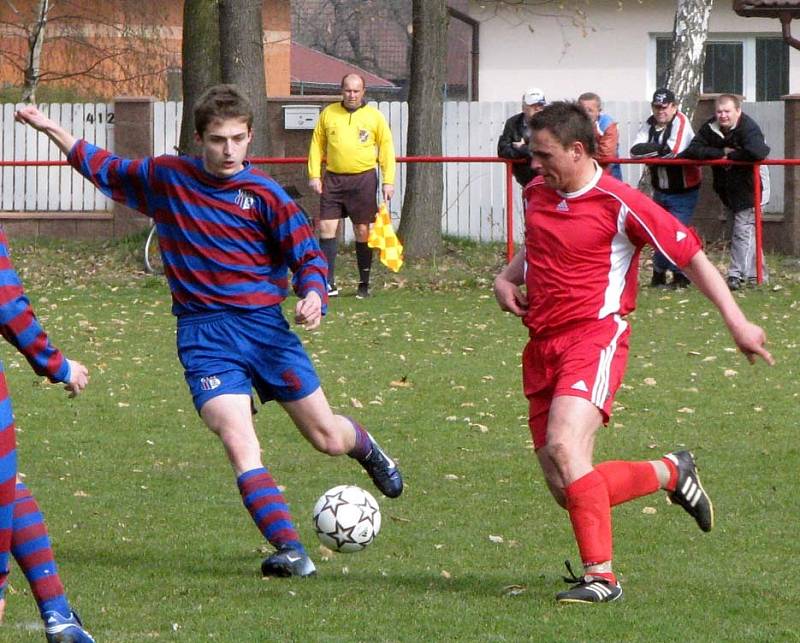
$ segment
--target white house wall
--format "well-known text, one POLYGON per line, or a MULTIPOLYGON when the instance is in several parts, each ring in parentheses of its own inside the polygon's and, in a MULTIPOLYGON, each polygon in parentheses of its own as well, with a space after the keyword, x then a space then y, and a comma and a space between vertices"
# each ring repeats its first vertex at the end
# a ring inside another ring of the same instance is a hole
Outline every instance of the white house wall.
MULTIPOLYGON (((556 2, 538 9, 510 7, 502 3, 470 0, 470 13, 480 24, 480 58, 479 93, 481 101, 500 101, 519 100, 526 87, 534 86, 542 89, 549 100, 573 98, 585 91, 593 91, 610 101, 648 100, 655 89, 655 48, 653 35, 671 35, 676 2, 665 0, 597 0, 582 5, 587 15, 586 29, 574 24, 567 10, 560 16, 533 15, 534 10, 540 13, 557 13, 556 2)), ((709 32, 712 37, 751 35, 780 35, 779 20, 740 17, 733 12, 731 0, 717 0, 710 19, 709 32)), ((800 92, 800 52, 793 50, 790 56, 790 93, 800 92)), ((754 87, 753 70, 745 70, 745 88, 754 87)), ((793 35, 800 39, 800 19, 794 23, 793 35)), ((755 100, 755 96, 746 95, 746 100, 755 100)))

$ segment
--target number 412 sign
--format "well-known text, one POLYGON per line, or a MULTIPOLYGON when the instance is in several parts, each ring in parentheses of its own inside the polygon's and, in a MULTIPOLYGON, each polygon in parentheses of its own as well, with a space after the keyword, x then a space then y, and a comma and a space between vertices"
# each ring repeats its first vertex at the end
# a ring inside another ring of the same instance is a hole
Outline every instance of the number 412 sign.
POLYGON ((114 112, 100 113, 95 114, 91 112, 86 114, 85 121, 91 124, 97 123, 101 125, 104 121, 108 124, 114 124, 114 112))

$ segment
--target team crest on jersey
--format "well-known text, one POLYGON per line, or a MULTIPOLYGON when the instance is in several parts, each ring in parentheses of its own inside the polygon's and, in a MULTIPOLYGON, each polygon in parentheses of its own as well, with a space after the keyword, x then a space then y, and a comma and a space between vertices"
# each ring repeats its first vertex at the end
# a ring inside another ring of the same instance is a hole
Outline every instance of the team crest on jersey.
POLYGON ((563 212, 568 212, 569 208, 567 203, 565 199, 562 199, 561 201, 556 207, 557 210, 563 212))
POLYGON ((200 381, 200 386, 203 391, 210 391, 215 389, 219 387, 221 383, 220 379, 216 376, 208 376, 206 377, 202 377, 200 381))
POLYGON ((368 131, 362 128, 363 129, 359 129, 359 138, 360 142, 364 143, 367 142, 369 136, 368 131))
POLYGON ((243 210, 248 210, 252 208, 254 204, 255 199, 255 195, 251 192, 247 190, 240 189, 235 199, 235 203, 243 210))

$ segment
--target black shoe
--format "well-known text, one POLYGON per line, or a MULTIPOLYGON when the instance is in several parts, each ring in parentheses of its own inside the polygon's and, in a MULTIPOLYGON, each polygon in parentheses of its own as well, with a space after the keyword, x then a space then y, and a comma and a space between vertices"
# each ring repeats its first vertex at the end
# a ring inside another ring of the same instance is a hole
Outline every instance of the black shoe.
POLYGON ((372 436, 368 433, 372 446, 370 453, 361 463, 373 481, 378 490, 386 496, 390 498, 395 498, 401 495, 403 488, 403 481, 402 476, 395 462, 384 453, 372 436))
POLYGON ((564 581, 573 584, 572 589, 556 594, 556 600, 560 603, 597 603, 610 602, 620 599, 623 593, 621 586, 601 577, 594 577, 589 574, 582 577, 575 576, 567 560, 566 564, 571 577, 564 577, 564 581))
POLYGON ((701 530, 708 533, 713 528, 714 522, 713 504, 703 488, 698 475, 694 455, 688 451, 680 451, 667 454, 665 457, 676 465, 678 472, 676 487, 675 491, 667 495, 671 502, 681 506, 694 518, 701 530))
POLYGON ((315 565, 307 555, 293 548, 287 547, 283 547, 262 561, 261 570, 263 576, 286 577, 296 576, 303 577, 314 575, 316 571, 315 565))
POLYGON ((650 283, 650 287, 657 288, 663 288, 667 286, 667 273, 654 270, 651 279, 650 283))
POLYGON ((682 273, 674 273, 673 279, 671 283, 671 287, 675 289, 683 289, 688 287, 691 285, 691 281, 682 273))
POLYGON ((335 283, 330 282, 332 283, 328 283, 327 292, 329 298, 331 297, 335 297, 339 295, 339 291, 335 283))
POLYGON ((736 291, 740 289, 742 284, 741 280, 737 277, 733 276, 728 276, 726 281, 728 287, 730 291, 736 291))
POLYGON ((357 290, 356 297, 358 299, 362 299, 369 298, 370 294, 369 289, 367 284, 360 283, 357 290))

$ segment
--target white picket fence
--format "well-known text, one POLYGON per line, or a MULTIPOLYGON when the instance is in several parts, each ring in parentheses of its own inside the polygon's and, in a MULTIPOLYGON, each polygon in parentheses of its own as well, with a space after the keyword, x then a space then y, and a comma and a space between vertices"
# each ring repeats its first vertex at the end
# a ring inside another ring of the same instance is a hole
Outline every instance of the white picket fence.
MULTIPOLYGON (((444 168, 444 193, 442 207, 442 230, 445 234, 485 241, 503 241, 506 233, 505 166, 500 163, 445 163, 444 168)), ((110 209, 110 201, 68 167, 0 167, 0 211, 27 212, 56 211, 100 211, 110 209)), ((518 102, 446 102, 441 136, 444 156, 495 156, 498 138, 508 117, 520 111, 518 102)), ((43 110, 78 136, 103 147, 113 150, 113 104, 54 104, 41 106, 43 110)), ((14 122, 13 113, 20 105, 3 104, 0 118, 0 161, 44 161, 62 159, 59 151, 45 136, 14 122)), ((183 103, 160 102, 154 104, 154 150, 155 154, 176 153, 183 103)), ((771 158, 783 158, 783 102, 745 103, 744 110, 760 124, 772 149, 771 158)), ((604 109, 618 121, 620 133, 620 156, 626 156, 638 129, 650 112, 648 102, 608 102, 604 109)), ((397 156, 406 155, 406 136, 409 116, 407 102, 373 103, 383 112, 392 128, 397 156)), ((783 167, 771 167, 772 197, 765 212, 783 212, 783 167)), ((397 172, 396 195, 390 206, 394 220, 399 219, 405 187, 406 169, 402 163, 397 172)), ((514 224, 515 238, 521 239, 521 192, 515 182, 514 224)), ((623 164, 623 178, 635 186, 641 174, 641 165, 623 164)))

